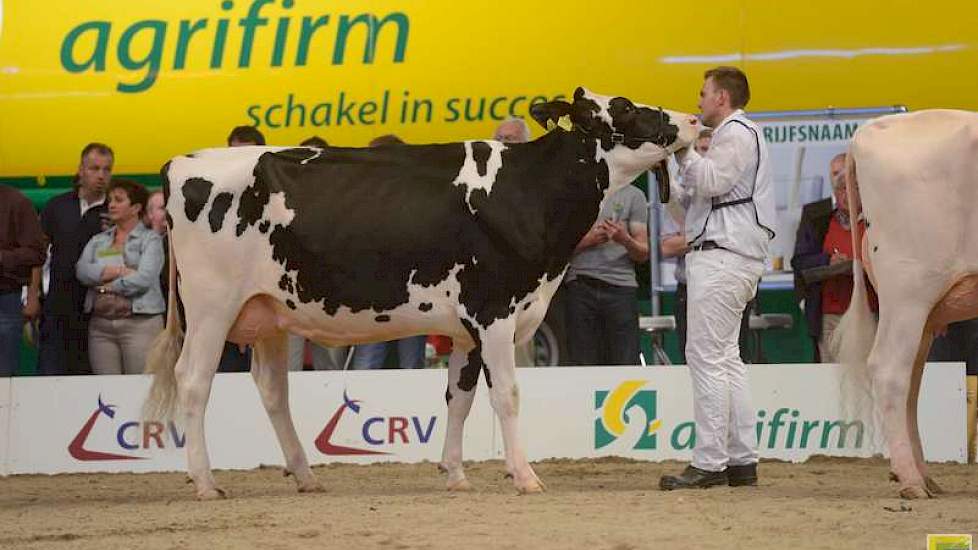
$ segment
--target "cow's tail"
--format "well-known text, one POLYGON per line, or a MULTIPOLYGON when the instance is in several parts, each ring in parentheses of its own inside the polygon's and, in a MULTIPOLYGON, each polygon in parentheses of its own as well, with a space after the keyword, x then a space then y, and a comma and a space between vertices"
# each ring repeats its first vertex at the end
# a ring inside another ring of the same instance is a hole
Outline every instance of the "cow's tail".
POLYGON ((177 301, 176 261, 173 251, 172 237, 168 241, 169 266, 168 275, 169 284, 167 316, 165 329, 156 338, 147 356, 146 371, 154 376, 143 410, 144 419, 167 420, 174 416, 177 394, 175 367, 181 352, 184 336, 177 301))
POLYGON ((878 324, 870 308, 861 248, 863 230, 859 221, 861 213, 861 204, 852 145, 846 158, 846 183, 852 231, 853 257, 853 292, 849 306, 833 335, 830 345, 840 362, 840 396, 843 413, 847 419, 864 421, 867 430, 867 441, 872 441, 876 425, 871 373, 868 364, 868 358, 875 341, 878 324))

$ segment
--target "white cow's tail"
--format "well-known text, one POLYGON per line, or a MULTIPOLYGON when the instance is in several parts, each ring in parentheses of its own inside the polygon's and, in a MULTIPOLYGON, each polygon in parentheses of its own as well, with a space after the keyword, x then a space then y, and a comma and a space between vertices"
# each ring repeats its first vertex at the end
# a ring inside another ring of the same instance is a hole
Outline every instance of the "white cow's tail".
POLYGON ((861 209, 852 146, 846 159, 846 182, 850 216, 852 220, 853 258, 853 292, 849 306, 833 335, 830 345, 839 359, 841 371, 840 392, 842 411, 846 418, 863 421, 866 426, 868 442, 873 442, 876 426, 871 373, 868 364, 868 358, 876 338, 877 322, 870 308, 861 251, 861 232, 858 228, 861 209))
POLYGON ((172 418, 175 410, 177 394, 175 367, 181 352, 184 337, 176 296, 176 261, 171 237, 168 241, 169 267, 168 277, 169 283, 167 316, 165 329, 156 338, 147 357, 146 372, 154 375, 151 387, 143 409, 144 419, 165 420, 172 418))

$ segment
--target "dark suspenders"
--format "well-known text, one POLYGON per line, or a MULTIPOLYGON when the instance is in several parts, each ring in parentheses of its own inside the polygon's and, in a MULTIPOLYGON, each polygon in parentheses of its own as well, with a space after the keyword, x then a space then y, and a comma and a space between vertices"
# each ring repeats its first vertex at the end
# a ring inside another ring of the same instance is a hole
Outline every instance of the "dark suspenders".
POLYGON ((750 131, 755 138, 757 157, 754 182, 752 184, 750 196, 720 203, 717 203, 715 197, 711 198, 711 208, 704 223, 703 229, 691 242, 696 242, 704 235, 707 229, 710 216, 716 210, 723 208, 749 203, 753 205, 757 225, 766 231, 772 240, 775 236, 775 232, 760 222, 756 204, 754 204, 753 196, 756 189, 757 181, 759 174, 761 150, 760 149, 759 136, 755 130, 740 120, 732 119, 725 124, 735 123, 739 124, 750 131))

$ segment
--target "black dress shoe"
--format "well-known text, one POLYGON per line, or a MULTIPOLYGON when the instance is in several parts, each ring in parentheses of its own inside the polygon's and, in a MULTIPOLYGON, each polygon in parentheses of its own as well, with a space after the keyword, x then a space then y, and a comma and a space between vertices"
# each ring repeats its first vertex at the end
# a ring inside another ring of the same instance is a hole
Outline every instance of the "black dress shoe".
POLYGON ((742 486, 756 486, 758 481, 757 472, 757 463, 744 465, 729 465, 726 470, 729 486, 735 487, 742 486))
POLYGON ((728 485, 728 477, 726 471, 712 472, 700 469, 690 465, 678 476, 662 476, 659 486, 663 490, 687 489, 696 488, 708 488, 713 486, 724 485, 728 485))

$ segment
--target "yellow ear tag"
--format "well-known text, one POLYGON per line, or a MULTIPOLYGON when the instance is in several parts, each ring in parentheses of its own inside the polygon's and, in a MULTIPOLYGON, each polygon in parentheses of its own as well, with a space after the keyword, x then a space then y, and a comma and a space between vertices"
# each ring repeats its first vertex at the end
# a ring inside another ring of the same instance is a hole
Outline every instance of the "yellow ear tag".
POLYGON ((558 119, 557 126, 558 126, 566 131, 571 131, 573 126, 569 115, 563 115, 558 119))
POLYGON ((546 129, 548 132, 551 131, 556 128, 556 124, 550 119, 548 119, 546 125, 546 129))

